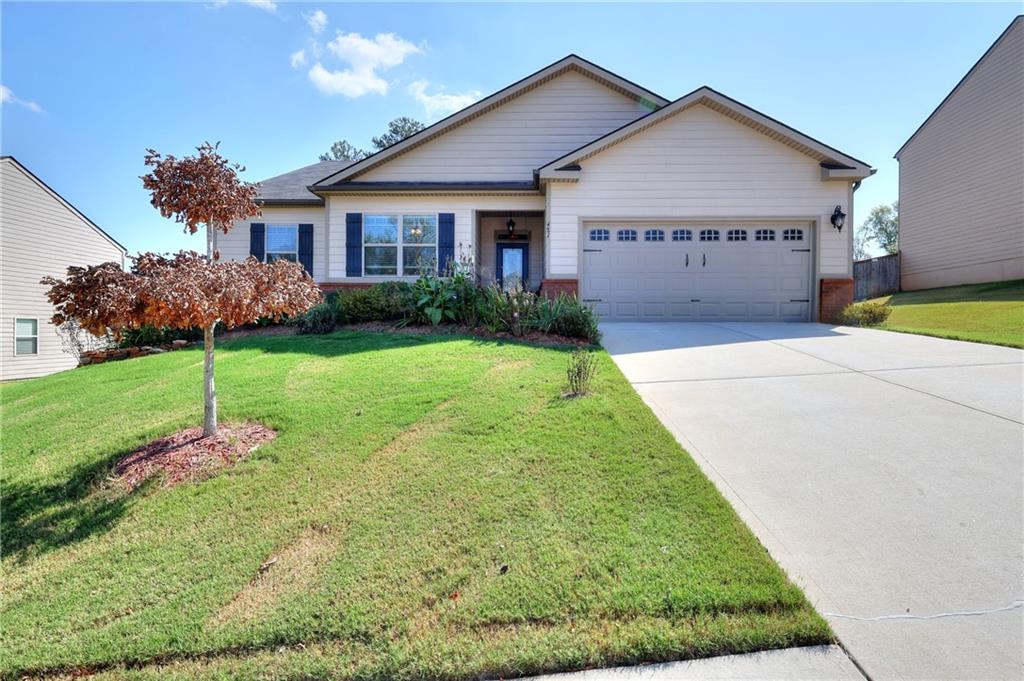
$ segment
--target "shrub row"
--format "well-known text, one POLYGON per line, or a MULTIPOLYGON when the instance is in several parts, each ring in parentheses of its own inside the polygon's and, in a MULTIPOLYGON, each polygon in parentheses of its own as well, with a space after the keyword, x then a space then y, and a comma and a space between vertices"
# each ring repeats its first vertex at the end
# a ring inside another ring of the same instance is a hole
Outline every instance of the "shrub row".
POLYGON ((457 325, 508 333, 519 338, 534 331, 597 342, 599 338, 597 313, 574 297, 561 294, 556 298, 550 299, 519 287, 504 290, 495 285, 477 286, 469 276, 457 273, 451 276, 422 275, 415 283, 395 282, 382 283, 367 288, 342 290, 330 293, 325 300, 294 321, 300 333, 328 333, 335 325, 368 322, 393 322, 399 324, 457 325))

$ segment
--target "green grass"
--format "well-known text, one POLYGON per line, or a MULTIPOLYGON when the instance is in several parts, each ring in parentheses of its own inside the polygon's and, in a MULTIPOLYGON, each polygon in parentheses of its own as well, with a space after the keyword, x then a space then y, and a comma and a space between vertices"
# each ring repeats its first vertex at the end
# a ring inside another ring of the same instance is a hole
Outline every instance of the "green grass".
POLYGON ((826 642, 832 637, 823 621, 601 351, 593 395, 569 401, 561 398, 568 354, 565 350, 461 338, 339 332, 327 336, 247 338, 226 343, 217 351, 217 377, 222 421, 257 420, 279 430, 278 438, 220 476, 168 489, 151 483, 128 495, 102 484, 112 462, 149 440, 201 422, 201 351, 196 349, 84 368, 41 379, 0 385, 3 408, 3 602, 0 611, 0 674, 88 669, 115 677, 233 677, 402 679, 504 676, 595 666, 693 657, 826 642), (260 576, 260 565, 274 556, 278 560, 260 576))
POLYGON ((1024 347, 1024 280, 1006 282, 939 288, 894 294, 876 300, 889 303, 893 308, 889 318, 880 328, 897 331, 1016 347, 1024 347))

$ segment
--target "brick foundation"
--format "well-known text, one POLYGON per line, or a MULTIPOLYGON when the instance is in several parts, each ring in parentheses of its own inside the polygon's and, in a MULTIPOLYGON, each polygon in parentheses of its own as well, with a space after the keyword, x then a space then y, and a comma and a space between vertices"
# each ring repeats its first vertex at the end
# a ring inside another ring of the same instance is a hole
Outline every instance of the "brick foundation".
POLYGON ((346 289, 361 289, 370 288, 374 284, 361 282, 336 282, 332 283, 328 282, 326 283, 320 283, 319 286, 324 293, 328 293, 334 291, 346 289))
POLYGON ((826 323, 835 323, 841 310, 854 301, 855 283, 853 279, 822 279, 820 283, 820 300, 819 321, 826 323))
POLYGON ((545 279, 541 281, 540 294, 550 298, 557 297, 558 293, 563 293, 567 295, 574 296, 578 294, 578 279, 545 279))

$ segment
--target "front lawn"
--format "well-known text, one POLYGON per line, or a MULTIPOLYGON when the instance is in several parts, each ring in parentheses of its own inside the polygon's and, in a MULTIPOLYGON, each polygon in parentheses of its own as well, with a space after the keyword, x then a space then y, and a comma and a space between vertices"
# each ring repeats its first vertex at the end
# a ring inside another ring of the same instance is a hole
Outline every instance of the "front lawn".
POLYGON ((891 311, 888 321, 879 328, 956 339, 1020 347, 1024 347, 1024 279, 1008 282, 948 287, 901 293, 876 299, 891 304, 891 311))
POLYGON ((823 643, 832 638, 826 625, 602 352, 594 394, 580 399, 561 399, 567 351, 476 339, 341 331, 325 336, 244 338, 223 344, 217 355, 217 376, 222 422, 257 421, 277 430, 278 437, 216 477, 167 489, 154 480, 128 495, 106 481, 113 462, 144 443, 201 422, 201 350, 195 349, 91 367, 3 386, 2 561, 4 592, 0 622, 0 673, 95 670, 114 677, 227 676, 394 679, 502 676, 823 643))

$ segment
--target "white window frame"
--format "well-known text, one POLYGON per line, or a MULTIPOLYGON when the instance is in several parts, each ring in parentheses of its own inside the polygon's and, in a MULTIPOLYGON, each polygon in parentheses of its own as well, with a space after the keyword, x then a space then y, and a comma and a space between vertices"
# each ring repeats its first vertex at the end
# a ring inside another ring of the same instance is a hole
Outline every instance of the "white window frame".
POLYGON ((648 243, 655 242, 665 242, 665 234, 664 229, 658 228, 650 228, 644 230, 643 236, 643 240, 648 243))
POLYGON ((362 277, 397 278, 418 278, 422 273, 405 274, 404 251, 406 247, 414 247, 433 248, 434 255, 433 262, 438 263, 439 236, 440 224, 440 212, 415 211, 393 213, 389 212, 371 213, 363 213, 361 230, 362 250, 362 277), (366 217, 382 217, 395 218, 397 227, 396 241, 392 243, 367 243, 365 233, 366 217), (396 258, 396 274, 382 274, 368 273, 366 251, 367 247, 384 247, 397 249, 396 258), (434 221, 434 242, 414 242, 406 243, 404 239, 404 220, 408 217, 431 217, 434 221))
POLYGON ((727 242, 744 242, 748 240, 747 230, 740 228, 734 228, 727 230, 726 239, 727 242))
POLYGON ((295 255, 294 262, 299 263, 299 236, 297 223, 276 223, 272 224, 268 223, 265 227, 264 238, 264 262, 271 263, 270 256, 272 253, 276 255, 295 255), (269 238, 271 228, 290 228, 294 230, 295 236, 295 251, 271 251, 269 248, 269 238))
POLYGON ((783 241, 804 241, 804 230, 799 228, 785 228, 783 231, 783 241))
POLYGON ((15 356, 35 356, 39 355, 39 330, 40 322, 39 318, 29 317, 13 317, 13 327, 14 341, 13 352, 15 356), (31 336, 18 336, 18 321, 35 321, 35 334, 31 336), (35 340, 35 351, 31 353, 18 353, 18 340, 35 340))

